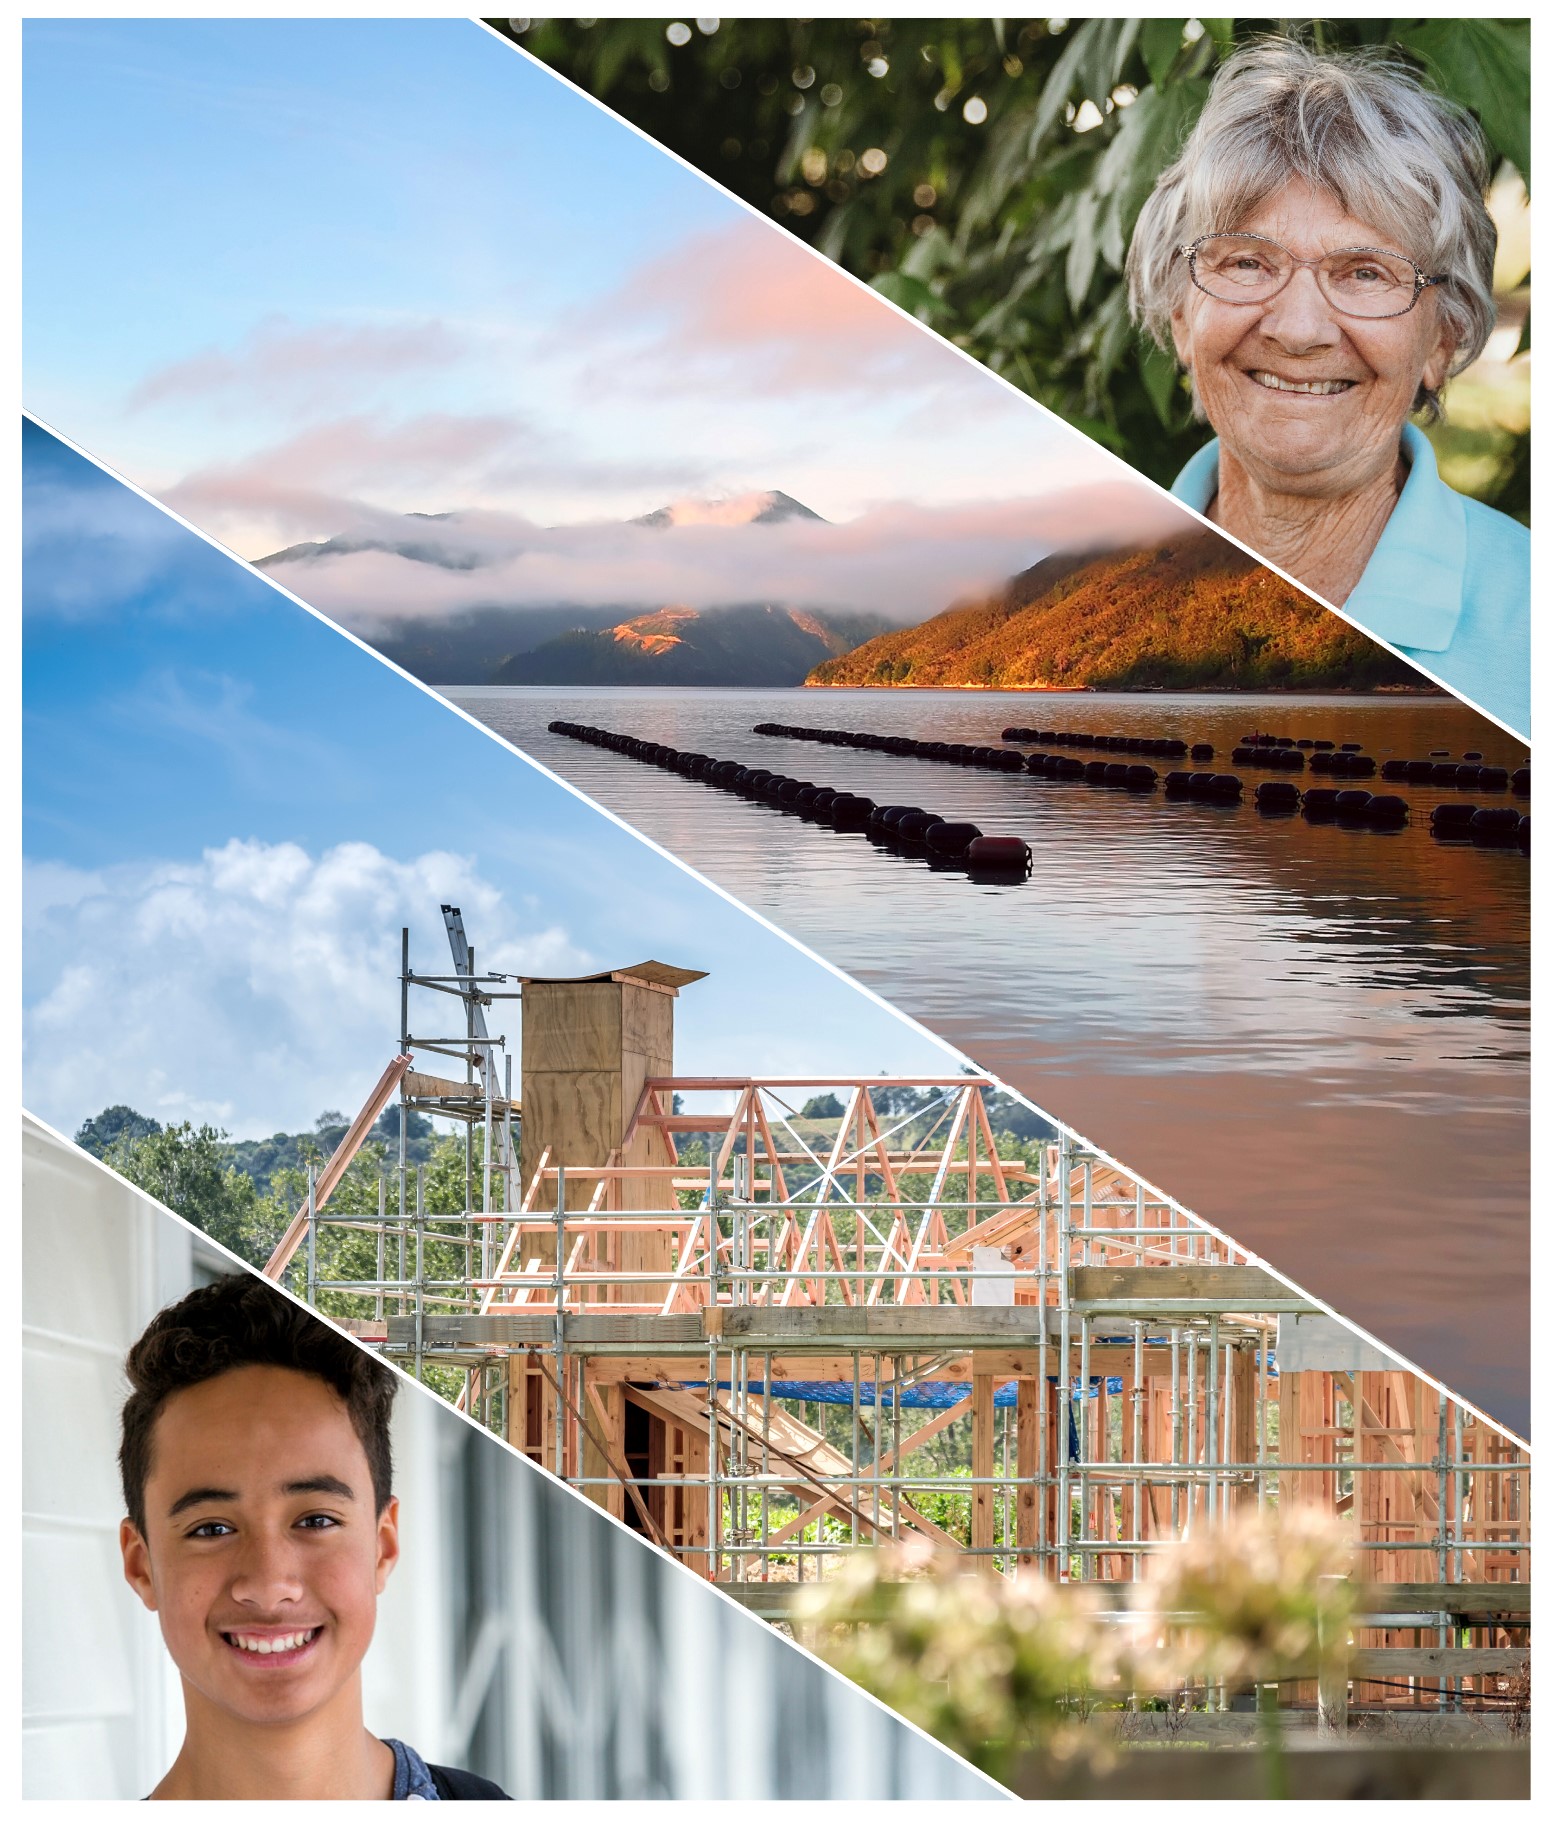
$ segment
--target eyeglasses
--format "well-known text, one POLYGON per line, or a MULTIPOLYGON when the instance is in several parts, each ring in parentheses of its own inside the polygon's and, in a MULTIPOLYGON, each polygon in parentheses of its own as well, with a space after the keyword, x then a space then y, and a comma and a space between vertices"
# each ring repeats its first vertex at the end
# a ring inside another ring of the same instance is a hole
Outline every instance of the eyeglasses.
POLYGON ((1426 288, 1447 282, 1448 275, 1424 275, 1410 259, 1387 249, 1341 248, 1314 260, 1297 258, 1278 243, 1255 234, 1212 234, 1180 248, 1197 288, 1220 302, 1248 305, 1264 304, 1285 289, 1297 267, 1313 267, 1322 295, 1334 309, 1353 318, 1397 317, 1411 311, 1426 288))

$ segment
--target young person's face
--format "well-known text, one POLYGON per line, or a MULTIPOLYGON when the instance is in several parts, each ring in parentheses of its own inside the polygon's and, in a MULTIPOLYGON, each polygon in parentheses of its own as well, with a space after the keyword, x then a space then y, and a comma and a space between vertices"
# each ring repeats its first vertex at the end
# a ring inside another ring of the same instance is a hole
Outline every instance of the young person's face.
POLYGON ((158 1612, 163 1636, 186 1686, 222 1712, 254 1724, 297 1721, 324 1707, 353 1682, 374 1630, 376 1602, 397 1559, 397 1499, 377 1515, 369 1464, 344 1403, 322 1378, 289 1369, 251 1365, 179 1391, 167 1401, 154 1425, 145 1500, 145 1536, 126 1520, 120 1528, 125 1574, 148 1608, 158 1612))

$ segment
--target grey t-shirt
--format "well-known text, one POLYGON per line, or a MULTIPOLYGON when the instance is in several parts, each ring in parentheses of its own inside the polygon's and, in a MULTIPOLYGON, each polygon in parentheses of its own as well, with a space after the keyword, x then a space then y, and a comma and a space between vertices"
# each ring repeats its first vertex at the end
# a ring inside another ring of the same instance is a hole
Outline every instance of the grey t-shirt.
POLYGON ((442 1800, 438 1794, 426 1763, 413 1748, 395 1739, 389 1738, 384 1741, 394 1752, 395 1766, 392 1800, 442 1800))

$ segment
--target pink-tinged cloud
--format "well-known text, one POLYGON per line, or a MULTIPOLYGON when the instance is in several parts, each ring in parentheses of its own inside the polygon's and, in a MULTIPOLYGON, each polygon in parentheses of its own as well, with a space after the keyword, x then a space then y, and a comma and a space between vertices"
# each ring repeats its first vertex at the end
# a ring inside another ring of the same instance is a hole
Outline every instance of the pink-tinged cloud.
POLYGON ((232 350, 209 349, 154 370, 137 385, 126 402, 131 412, 178 399, 206 400, 212 396, 238 394, 272 402, 278 395, 288 404, 332 403, 374 381, 391 381, 413 372, 454 367, 471 353, 466 340, 437 319, 401 324, 323 324, 299 327, 281 315, 265 318, 232 350))
POLYGON ((964 383, 968 368, 962 358, 899 314, 885 300, 803 246, 771 231, 767 223, 741 220, 730 227, 698 235, 648 262, 581 319, 574 333, 580 346, 599 339, 604 347, 593 369, 607 383, 663 392, 683 387, 688 375, 702 373, 739 392, 774 394, 892 389, 933 393, 948 383, 964 383), (615 344, 630 352, 628 362, 616 359, 615 344))
POLYGON ((452 618, 481 607, 608 609, 631 613, 671 604, 703 609, 750 601, 827 611, 871 611, 905 623, 935 614, 959 598, 990 590, 1054 549, 1109 549, 1196 531, 1198 525, 1177 505, 1134 482, 1117 482, 1038 498, 929 508, 902 501, 879 505, 843 524, 803 519, 732 525, 709 519, 655 527, 616 522, 544 527, 499 513, 461 513, 434 522, 387 515, 364 516, 340 531, 342 549, 285 561, 270 568, 276 580, 343 623, 369 634, 413 618, 452 618))
POLYGON ((201 470, 159 491, 168 505, 200 524, 265 523, 290 534, 314 535, 360 516, 364 501, 379 492, 398 497, 426 490, 437 500, 466 499, 482 490, 493 470, 543 458, 527 422, 515 415, 430 413, 400 420, 365 413, 309 427, 283 442, 228 465, 201 470))

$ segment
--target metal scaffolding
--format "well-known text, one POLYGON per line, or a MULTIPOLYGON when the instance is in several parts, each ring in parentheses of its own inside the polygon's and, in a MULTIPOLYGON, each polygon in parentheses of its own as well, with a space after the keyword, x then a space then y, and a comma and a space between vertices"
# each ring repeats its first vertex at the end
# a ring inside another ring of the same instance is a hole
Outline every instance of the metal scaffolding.
MULTIPOLYGON (((1009 1154, 988 1112, 991 1078, 705 1078, 638 1072, 612 1147, 590 1162, 530 1135, 519 1174, 511 1054, 486 1012, 525 993, 512 976, 478 971, 457 908, 444 908, 453 971, 415 973, 405 932, 400 973, 399 1155, 371 1213, 342 1213, 323 1204, 349 1164, 331 1160, 268 1273, 305 1270, 307 1299, 343 1317, 359 1337, 439 1385, 488 1427, 674 1556, 771 1615, 858 1544, 915 1537, 955 1550, 992 1578, 1022 1570, 1125 1589, 1157 1550, 1244 1507, 1313 1502, 1354 1519, 1360 1575, 1378 1607, 1364 1616, 1354 1704, 1443 1708, 1491 1704, 1529 1641, 1529 1457, 1490 1424, 1333 1320, 1246 1252, 1063 1131, 1009 1154), (425 1169, 408 1162, 409 1113, 420 1111, 466 1126, 461 1210, 430 1212, 425 1169), (458 1034, 412 1034, 411 991, 444 995, 462 1006, 458 1034), (331 1233, 370 1241, 364 1273, 320 1273, 319 1239, 331 1233), (416 1052, 461 1061, 461 1081, 410 1071, 416 1052)), ((697 975, 652 965, 547 985, 659 997, 697 975)), ((567 1084, 569 1037, 543 1059, 524 1034, 524 1076, 567 1084)))

